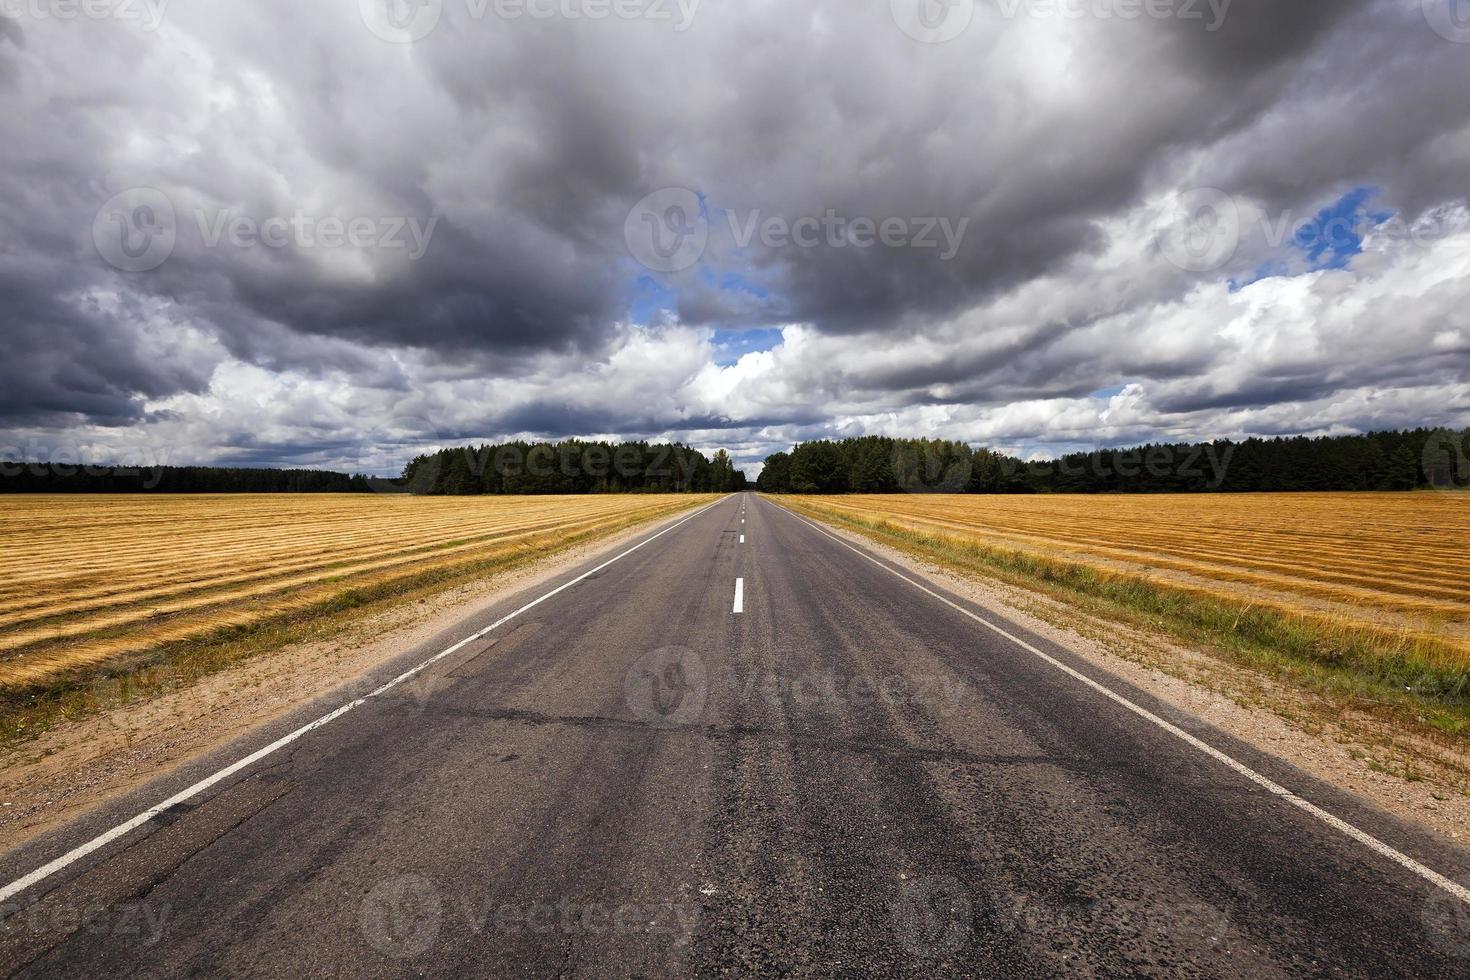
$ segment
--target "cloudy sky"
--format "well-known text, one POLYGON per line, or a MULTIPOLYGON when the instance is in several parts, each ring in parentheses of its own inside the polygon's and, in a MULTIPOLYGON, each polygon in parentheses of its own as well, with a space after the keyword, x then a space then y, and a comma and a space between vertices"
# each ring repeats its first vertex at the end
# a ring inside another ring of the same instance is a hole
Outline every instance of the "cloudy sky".
POLYGON ((0 0, 0 332, 0 455, 150 463, 291 464, 386 472, 425 447, 519 435, 673 438, 731 451, 753 476, 763 455, 805 438, 876 433, 946 436, 1031 454, 1150 440, 1470 423, 1470 6, 1454 0, 301 0, 0 0))

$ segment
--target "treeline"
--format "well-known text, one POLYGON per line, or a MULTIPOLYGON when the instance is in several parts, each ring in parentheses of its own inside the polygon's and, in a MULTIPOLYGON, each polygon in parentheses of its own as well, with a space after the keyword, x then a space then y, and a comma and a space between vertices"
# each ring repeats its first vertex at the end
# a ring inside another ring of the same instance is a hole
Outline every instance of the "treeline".
POLYGON ((45 462, 0 462, 0 493, 332 493, 369 492, 373 489, 367 477, 320 470, 192 466, 100 466, 45 462))
POLYGON ((105 466, 32 462, 0 462, 0 492, 19 493, 409 493, 430 495, 730 492, 745 489, 747 481, 723 449, 710 458, 682 444, 618 443, 570 440, 556 443, 517 442, 446 449, 412 458, 399 477, 388 479, 316 470, 227 467, 105 466))
POLYGON ((1184 444, 1158 444, 1067 455, 1056 460, 1030 461, 953 441, 867 437, 805 443, 767 458, 757 485, 761 491, 776 493, 1094 493, 1380 491, 1470 486, 1470 431, 1419 430, 1332 437, 1299 437, 1184 444))
POLYGON ((571 440, 555 443, 511 443, 447 449, 413 458, 405 468, 402 481, 409 492, 434 495, 535 494, 729 492, 745 489, 746 480, 723 448, 711 459, 683 444, 619 443, 571 440))

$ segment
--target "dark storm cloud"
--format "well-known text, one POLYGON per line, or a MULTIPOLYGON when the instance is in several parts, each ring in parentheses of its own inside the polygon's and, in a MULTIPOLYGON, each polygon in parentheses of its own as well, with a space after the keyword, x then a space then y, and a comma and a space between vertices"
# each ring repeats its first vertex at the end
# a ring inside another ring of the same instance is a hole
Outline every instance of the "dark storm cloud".
MULTIPOLYGON (((1004 72, 974 71, 972 85, 956 63, 951 84, 932 91, 908 91, 902 76, 922 69, 931 51, 890 36, 869 42, 877 58, 841 58, 852 40, 841 25, 796 58, 784 60, 733 52, 736 63, 755 60, 761 71, 738 72, 741 100, 733 112, 694 125, 720 132, 719 159, 695 160, 685 167, 683 182, 705 194, 713 207, 711 237, 720 236, 730 211, 738 222, 758 213, 790 221, 833 212, 848 219, 933 218, 969 222, 958 255, 948 261, 921 249, 763 247, 759 239, 737 259, 716 255, 706 263, 720 270, 758 271, 772 287, 765 302, 713 295, 708 284, 688 283, 679 300, 679 314, 693 322, 750 323, 754 316, 811 322, 828 331, 860 331, 946 316, 1105 246, 1096 219, 1140 202, 1153 175, 1192 147, 1207 147, 1246 130, 1275 109, 1289 88, 1314 85, 1295 73, 1335 31, 1369 5, 1335 0, 1284 5, 1266 0, 1238 0, 1217 33, 1181 19, 1076 24, 1078 72, 1095 69, 1096 103, 1045 111, 997 131, 1008 103, 1025 106, 1031 80, 1004 72), (842 158, 849 163, 828 169, 803 167, 796 159, 842 158)), ((1026 37, 1014 22, 977 22, 963 43, 979 57, 1016 48, 1026 37)), ((1421 25, 1398 26, 1400 47, 1424 49, 1446 59, 1454 53, 1421 25)), ((1314 191, 1359 174, 1352 157, 1337 157, 1314 176, 1314 191)), ((1298 202, 1298 186, 1284 195, 1273 207, 1298 202)), ((1432 139, 1434 128, 1422 125, 1412 139, 1432 139)), ((1243 191, 1268 189, 1242 175, 1243 191)), ((670 146, 669 159, 687 155, 670 146)))
POLYGON ((211 366, 205 359, 175 358, 161 362, 139 343, 134 326, 148 315, 130 296, 119 297, 104 310, 97 300, 64 295, 72 284, 47 273, 55 270, 35 269, 38 277, 28 277, 23 264, 0 255, 0 322, 4 327, 4 367, 0 371, 0 425, 62 425, 85 421, 107 426, 128 424, 142 417, 142 399, 205 388, 211 366))
POLYGON ((239 306, 261 320, 283 324, 300 333, 348 340, 368 346, 422 347, 450 356, 512 356, 530 350, 594 350, 607 327, 616 291, 608 272, 589 261, 563 262, 517 247, 514 233, 489 242, 440 220, 421 259, 377 282, 332 281, 313 274, 300 254, 284 253, 270 266, 228 266, 209 253, 169 264, 167 275, 158 277, 156 289, 174 297, 187 298, 193 283, 217 284, 216 304, 239 306))
MULTIPOLYGON (((1170 28, 1182 47, 1181 63, 1195 66, 1222 80, 1247 80, 1279 65, 1292 63, 1340 23, 1371 7, 1371 0, 1294 0, 1284 3, 1279 0, 1231 0, 1218 26, 1211 30, 1213 18, 1188 19, 1175 17, 1160 22, 1170 28)), ((1181 1, 1174 6, 1182 11, 1189 5, 1181 1)))

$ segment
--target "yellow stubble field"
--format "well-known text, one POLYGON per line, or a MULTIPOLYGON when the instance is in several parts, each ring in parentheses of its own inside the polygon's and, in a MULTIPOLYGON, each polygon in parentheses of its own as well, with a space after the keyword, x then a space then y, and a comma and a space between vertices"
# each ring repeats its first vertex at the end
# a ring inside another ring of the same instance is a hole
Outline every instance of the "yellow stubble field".
POLYGON ((0 579, 0 687, 40 685, 59 674, 155 650, 171 642, 228 634, 280 616, 323 607, 352 594, 552 551, 562 546, 683 510, 715 498, 686 495, 625 495, 502 497, 412 497, 404 495, 28 495, 0 496, 0 541, 6 572, 0 579))
POLYGON ((1199 593, 1229 597, 1297 613, 1429 637, 1470 654, 1470 495, 1459 493, 1322 493, 1318 494, 1035 496, 896 495, 781 498, 813 513, 869 523, 877 521, 904 530, 1097 567, 1199 593))

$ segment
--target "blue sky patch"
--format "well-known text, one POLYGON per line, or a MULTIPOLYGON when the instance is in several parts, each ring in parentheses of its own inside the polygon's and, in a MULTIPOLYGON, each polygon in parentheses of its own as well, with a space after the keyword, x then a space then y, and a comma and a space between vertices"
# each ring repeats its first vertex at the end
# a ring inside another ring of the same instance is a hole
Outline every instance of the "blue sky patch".
POLYGON ((1127 383, 1121 383, 1116 385, 1100 389, 1091 393, 1090 397, 1095 398, 1112 398, 1122 393, 1127 386, 1127 383))
POLYGON ((1360 186, 1348 192, 1306 220, 1297 222, 1283 242, 1278 240, 1286 229, 1274 230, 1268 220, 1265 230, 1269 244, 1275 244, 1281 253, 1281 257, 1267 259, 1245 278, 1228 280, 1229 291, 1235 292, 1266 278, 1301 275, 1324 270, 1348 268, 1353 257, 1361 253, 1364 235, 1393 217, 1395 211, 1370 208, 1370 203, 1381 191, 1376 186, 1360 186))
POLYGON ((677 291, 667 286, 651 275, 643 275, 634 280, 631 286, 631 299, 629 305, 629 319, 634 323, 645 325, 658 318, 657 314, 667 310, 674 310, 677 304, 677 291))
POLYGON ((723 368, 733 364, 744 354, 772 349, 783 340, 781 328, 758 328, 746 330, 716 330, 713 336, 716 363, 723 368))

